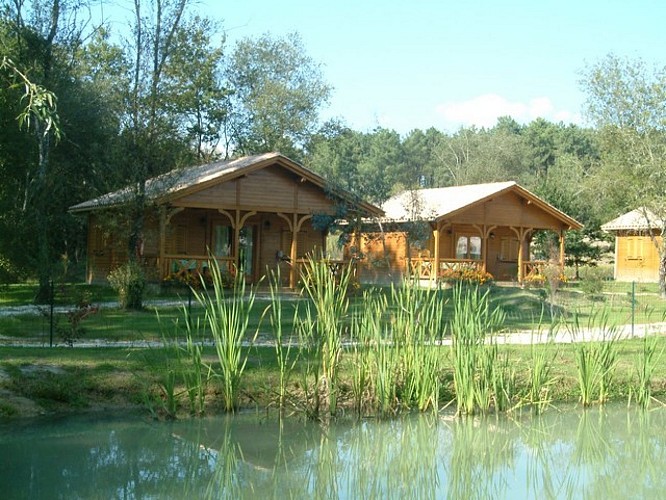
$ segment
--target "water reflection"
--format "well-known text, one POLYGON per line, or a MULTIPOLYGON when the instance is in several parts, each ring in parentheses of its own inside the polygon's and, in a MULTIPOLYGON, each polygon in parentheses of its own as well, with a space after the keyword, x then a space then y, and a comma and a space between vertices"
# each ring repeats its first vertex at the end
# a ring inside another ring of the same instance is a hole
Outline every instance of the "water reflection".
POLYGON ((241 416, 168 423, 111 418, 103 420, 87 417, 22 425, 0 425, 0 480, 5 498, 290 498, 636 498, 660 498, 666 486, 666 410, 646 412, 614 408, 578 410, 506 418, 460 419, 426 416, 407 417, 399 420, 341 423, 325 427, 294 420, 281 421, 253 416, 241 416))

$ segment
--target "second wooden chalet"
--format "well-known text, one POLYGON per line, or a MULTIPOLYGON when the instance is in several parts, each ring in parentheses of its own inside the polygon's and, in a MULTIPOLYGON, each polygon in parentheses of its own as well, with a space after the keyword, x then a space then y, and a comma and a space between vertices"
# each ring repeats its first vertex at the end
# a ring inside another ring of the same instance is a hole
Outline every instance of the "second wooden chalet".
MULTIPOLYGON (((243 268, 247 281, 256 282, 265 274, 267 268, 281 267, 285 283, 294 288, 299 276, 299 267, 307 253, 325 251, 326 231, 313 223, 318 215, 336 215, 344 205, 348 213, 366 217, 380 216, 384 212, 371 204, 357 201, 350 193, 338 190, 333 193, 322 177, 278 153, 268 153, 178 170, 149 180, 145 186, 147 204, 143 234, 138 257, 150 279, 157 281, 176 275, 203 273, 211 254, 229 274, 243 268)), ((123 210, 135 195, 129 187, 73 206, 69 211, 88 215, 87 278, 89 282, 104 281, 112 270, 128 260, 127 215, 123 210)))
POLYGON ((385 213, 379 224, 368 225, 362 236, 348 247, 348 251, 363 256, 360 262, 363 280, 376 282, 400 280, 406 274, 415 275, 423 279, 439 280, 452 270, 464 267, 490 273, 496 281, 523 281, 526 277, 542 272, 544 261, 533 260, 531 245, 533 237, 537 231, 553 231, 559 239, 557 254, 560 266, 564 266, 566 231, 583 227, 580 223, 514 182, 493 183, 407 191, 388 200, 382 207, 385 213))
POLYGON ((645 208, 639 208, 624 214, 600 227, 604 230, 615 235, 615 247, 614 280, 622 281, 659 282, 659 264, 660 260, 659 249, 662 244, 661 219, 649 210, 645 208))

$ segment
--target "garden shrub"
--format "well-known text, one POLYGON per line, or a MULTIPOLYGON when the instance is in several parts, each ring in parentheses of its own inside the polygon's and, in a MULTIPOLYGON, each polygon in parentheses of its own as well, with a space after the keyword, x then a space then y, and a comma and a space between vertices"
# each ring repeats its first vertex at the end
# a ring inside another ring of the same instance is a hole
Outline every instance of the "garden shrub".
POLYGON ((143 292, 146 286, 146 280, 143 270, 139 264, 135 262, 129 262, 112 271, 107 278, 112 287, 118 294, 119 303, 121 308, 128 309, 142 309, 143 292))
POLYGON ((587 294, 595 296, 599 295, 603 292, 604 286, 604 280, 606 275, 605 271, 596 267, 589 267, 584 274, 580 282, 580 289, 587 294))

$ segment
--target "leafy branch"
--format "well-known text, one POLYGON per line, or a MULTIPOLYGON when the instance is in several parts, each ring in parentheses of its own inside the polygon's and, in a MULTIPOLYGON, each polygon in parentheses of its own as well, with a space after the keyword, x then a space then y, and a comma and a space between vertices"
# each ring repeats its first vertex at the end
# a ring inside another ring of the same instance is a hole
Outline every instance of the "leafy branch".
POLYGON ((24 92, 21 98, 21 102, 25 103, 25 106, 17 117, 20 128, 30 129, 31 118, 35 118, 36 122, 44 126, 43 134, 46 135, 52 131, 57 141, 61 136, 61 132, 57 110, 57 98, 54 93, 39 85, 31 81, 24 73, 19 70, 15 64, 10 58, 3 56, 0 62, 0 69, 7 70, 20 81, 9 86, 12 88, 23 86, 24 92))

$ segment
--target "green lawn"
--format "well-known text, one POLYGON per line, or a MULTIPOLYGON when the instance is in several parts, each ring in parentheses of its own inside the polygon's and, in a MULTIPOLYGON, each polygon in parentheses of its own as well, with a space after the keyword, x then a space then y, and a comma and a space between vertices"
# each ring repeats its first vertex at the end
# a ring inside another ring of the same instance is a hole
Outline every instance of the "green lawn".
MULTIPOLYGON (((78 283, 55 283, 54 288, 54 305, 65 305, 74 304, 81 299, 85 299, 93 303, 110 302, 117 301, 117 294, 109 285, 78 283)), ((37 283, 29 282, 18 284, 0 284, 0 309, 4 306, 19 306, 32 304, 36 295, 38 287, 37 283)), ((187 289, 180 288, 163 289, 157 286, 149 285, 145 294, 145 300, 187 297, 187 289)))
MULTIPOLYGON (((636 324, 662 322, 666 314, 666 301, 661 300, 656 292, 649 291, 652 287, 645 287, 636 293, 633 311, 631 294, 618 287, 616 283, 612 283, 602 293, 593 295, 583 293, 579 288, 569 285, 558 290, 551 308, 551 297, 546 289, 524 289, 517 287, 492 287, 490 291, 492 303, 506 312, 505 329, 509 331, 537 329, 551 324, 551 311, 555 318, 570 321, 576 314, 582 325, 586 325, 589 318, 604 310, 608 312, 610 324, 631 324, 632 318, 636 324)), ((133 340, 158 340, 165 334, 171 335, 183 326, 187 313, 187 296, 183 290, 171 290, 162 294, 152 291, 146 299, 174 299, 181 298, 183 305, 148 306, 142 311, 127 311, 105 307, 88 316, 80 322, 80 339, 133 340)), ((42 314, 2 315, 2 307, 29 304, 35 285, 11 285, 3 288, 0 294, 0 335, 20 339, 31 339, 47 343, 50 335, 50 322, 48 316, 48 307, 42 307, 42 314)), ((78 293, 86 293, 94 305, 111 301, 116 297, 110 287, 82 285, 70 285, 70 297, 78 293)), ((250 317, 250 332, 259 327, 263 339, 270 336, 271 328, 267 317, 261 322, 262 314, 269 304, 266 294, 262 294, 256 301, 250 317)), ((283 327, 287 335, 291 331, 294 307, 299 302, 291 293, 283 303, 283 327)), ((440 291, 440 303, 446 318, 451 316, 453 308, 452 289, 440 291)), ((67 314, 62 313, 55 316, 54 339, 58 343, 60 332, 70 327, 67 314)), ((193 322, 202 318, 203 312, 194 301, 190 311, 193 322)), ((358 293, 351 298, 352 313, 362 306, 362 294, 358 293)), ((390 288, 382 287, 379 291, 390 295, 390 288)))

